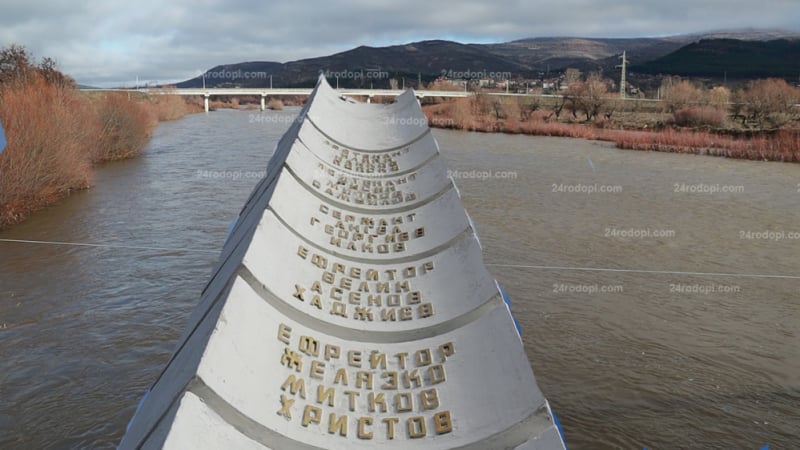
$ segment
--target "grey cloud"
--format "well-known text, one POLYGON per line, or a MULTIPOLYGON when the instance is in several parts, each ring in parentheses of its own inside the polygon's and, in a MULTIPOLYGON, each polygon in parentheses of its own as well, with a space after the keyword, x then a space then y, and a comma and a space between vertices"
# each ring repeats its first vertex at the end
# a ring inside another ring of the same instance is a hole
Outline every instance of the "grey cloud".
POLYGON ((329 54, 357 46, 398 44, 421 39, 456 38, 465 42, 501 41, 540 36, 633 37, 699 32, 724 28, 750 27, 800 29, 800 11, 795 0, 768 0, 760 2, 734 0, 686 1, 623 0, 611 3, 598 0, 526 1, 490 2, 471 0, 444 0, 436 2, 419 0, 374 2, 366 0, 273 2, 180 0, 170 2, 150 0, 116 4, 99 0, 72 2, 57 0, 4 0, 0 10, 0 45, 19 43, 25 45, 37 55, 54 57, 65 72, 88 84, 112 84, 133 81, 137 75, 142 80, 174 81, 196 76, 200 71, 220 64, 257 60, 285 61, 329 54))

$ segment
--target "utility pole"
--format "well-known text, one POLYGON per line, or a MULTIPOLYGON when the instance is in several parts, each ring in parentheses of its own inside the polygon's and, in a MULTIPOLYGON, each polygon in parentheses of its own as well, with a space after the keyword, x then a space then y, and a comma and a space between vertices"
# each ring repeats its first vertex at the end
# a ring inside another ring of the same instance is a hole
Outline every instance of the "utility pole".
POLYGON ((623 100, 626 96, 626 71, 628 62, 626 56, 626 51, 623 51, 623 53, 620 57, 622 60, 622 64, 615 67, 621 67, 620 95, 623 100))

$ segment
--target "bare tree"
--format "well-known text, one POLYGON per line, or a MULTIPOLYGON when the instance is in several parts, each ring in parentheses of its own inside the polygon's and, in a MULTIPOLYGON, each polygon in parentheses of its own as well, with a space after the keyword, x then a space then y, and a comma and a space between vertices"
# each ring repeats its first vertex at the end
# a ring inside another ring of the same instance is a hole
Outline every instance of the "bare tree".
POLYGON ((579 97, 583 89, 583 82, 577 81, 568 86, 567 90, 564 92, 563 97, 564 103, 567 108, 570 112, 573 118, 577 119, 577 115, 581 108, 579 97))
POLYGON ((747 118, 745 113, 746 99, 745 91, 742 89, 738 89, 732 93, 731 98, 730 111, 733 117, 733 120, 741 119, 742 125, 745 125, 747 118))
POLYGON ((55 60, 48 57, 44 57, 38 67, 39 72, 48 83, 61 87, 70 88, 76 87, 75 81, 70 77, 57 70, 57 64, 55 60))
POLYGON ((4 84, 14 82, 25 82, 30 81, 36 71, 32 57, 24 46, 13 44, 0 50, 0 83, 4 84))
POLYGON ((606 102, 603 109, 603 115, 606 120, 610 120, 613 115, 617 110, 622 109, 623 105, 623 101, 619 98, 615 98, 607 101, 606 102))
POLYGON ((796 118, 795 106, 800 100, 800 89, 789 85, 785 80, 771 78, 752 81, 748 84, 748 88, 742 93, 742 98, 748 118, 756 123, 761 127, 780 127, 796 118))
POLYGON ((555 96, 555 104, 553 105, 552 112, 547 118, 548 121, 554 114, 557 120, 558 119, 566 103, 566 97, 562 95, 555 96))
POLYGON ((666 106, 667 112, 673 113, 691 104, 696 104, 700 105, 705 104, 705 94, 703 90, 686 81, 680 81, 678 82, 662 83, 661 91, 663 100, 666 106))
POLYGON ((572 84, 567 91, 567 99, 568 107, 572 113, 573 117, 577 118, 578 112, 583 112, 587 121, 591 121, 599 115, 607 103, 608 87, 608 81, 603 79, 596 72, 589 75, 586 81, 580 81, 572 84))
POLYGON ((520 121, 527 121, 530 117, 532 113, 539 109, 541 105, 539 97, 533 97, 529 98, 523 97, 518 97, 518 102, 520 114, 520 121))
POLYGON ((729 104, 731 100, 731 93, 729 89, 723 86, 717 86, 710 90, 708 94, 708 103, 713 107, 719 110, 723 111, 727 111, 729 108, 729 104))
POLYGON ((495 96, 492 100, 491 104, 494 115, 496 120, 504 119, 505 117, 503 114, 503 106, 500 97, 495 96))
POLYGON ((600 75, 596 73, 591 73, 584 85, 584 91, 582 97, 583 110, 586 116, 586 120, 590 121, 599 115, 601 111, 607 103, 606 97, 608 94, 608 84, 607 80, 602 79, 600 75))
POLYGON ((37 66, 33 57, 24 46, 13 44, 0 50, 0 84, 22 83, 26 84, 31 82, 39 76, 43 77, 47 83, 61 87, 67 87, 71 88, 75 87, 75 83, 73 79, 58 71, 56 62, 53 58, 45 57, 37 66))
POLYGON ((470 105, 473 117, 478 117, 483 115, 488 114, 493 110, 493 106, 491 98, 486 94, 481 92, 477 92, 476 94, 470 97, 470 105))

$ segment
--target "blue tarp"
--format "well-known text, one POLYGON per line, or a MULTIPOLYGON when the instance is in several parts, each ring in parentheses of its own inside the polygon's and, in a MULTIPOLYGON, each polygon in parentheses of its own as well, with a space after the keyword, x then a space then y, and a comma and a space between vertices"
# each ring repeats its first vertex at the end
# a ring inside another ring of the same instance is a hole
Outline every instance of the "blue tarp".
POLYGON ((0 154, 5 149, 7 141, 6 140, 4 132, 1 121, 0 123, 0 154))

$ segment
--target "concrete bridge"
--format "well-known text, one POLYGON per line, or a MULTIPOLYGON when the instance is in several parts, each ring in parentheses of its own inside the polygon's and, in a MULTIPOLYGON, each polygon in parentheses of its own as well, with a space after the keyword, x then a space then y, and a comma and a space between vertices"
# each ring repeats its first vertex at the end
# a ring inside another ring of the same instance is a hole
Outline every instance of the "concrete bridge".
MULTIPOLYGON (((209 112, 209 99, 213 96, 260 96, 261 100, 260 107, 262 111, 266 109, 266 98, 282 96, 309 96, 313 90, 312 88, 181 88, 169 89, 148 88, 144 89, 84 89, 84 91, 110 91, 139 92, 158 95, 165 94, 188 96, 203 96, 205 112, 209 112)), ((375 97, 396 97, 402 94, 405 90, 379 89, 339 89, 335 91, 342 97, 365 97, 367 103, 371 103, 371 99, 375 97)), ((468 97, 474 93, 463 91, 429 90, 419 90, 414 92, 418 99, 426 97, 468 97)))
MULTIPOLYGON (((122 88, 111 88, 107 89, 81 89, 82 91, 91 92, 113 91, 124 92, 137 92, 158 95, 166 94, 188 96, 203 96, 205 112, 209 112, 209 101, 212 96, 245 96, 254 97, 261 96, 260 109, 266 110, 266 97, 293 96, 307 96, 311 94, 313 88, 177 88, 173 89, 147 88, 128 89, 122 88)), ((396 89, 348 89, 344 88, 334 90, 341 97, 361 97, 366 99, 366 103, 371 103, 371 99, 377 97, 396 97, 402 94, 406 90, 396 89)), ((467 97, 477 94, 473 91, 425 90, 414 90, 414 95, 419 99, 427 97, 447 97, 452 98, 467 97)), ((541 94, 498 92, 481 92, 490 96, 553 98, 565 97, 560 94, 541 94)), ((607 97, 611 100, 617 100, 641 102, 661 102, 657 99, 607 97)))

